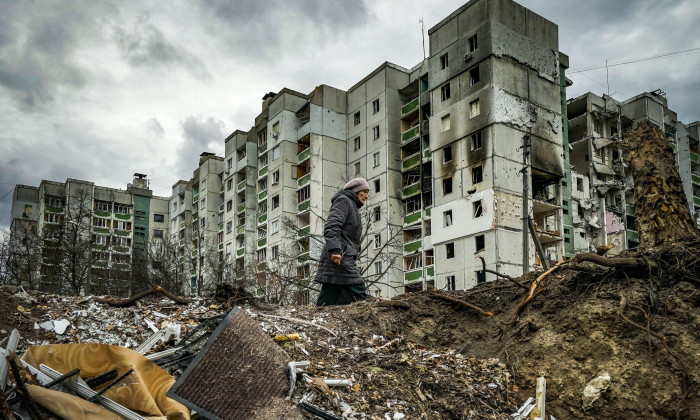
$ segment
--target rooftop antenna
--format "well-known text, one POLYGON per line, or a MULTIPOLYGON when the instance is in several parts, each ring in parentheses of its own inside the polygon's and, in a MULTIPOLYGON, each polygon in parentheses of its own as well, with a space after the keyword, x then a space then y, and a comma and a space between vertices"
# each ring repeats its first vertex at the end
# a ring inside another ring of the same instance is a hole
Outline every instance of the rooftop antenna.
POLYGON ((424 59, 426 58, 425 43, 425 34, 424 30, 425 26, 424 25, 423 18, 419 18, 419 23, 421 24, 422 36, 422 43, 423 49, 424 59))

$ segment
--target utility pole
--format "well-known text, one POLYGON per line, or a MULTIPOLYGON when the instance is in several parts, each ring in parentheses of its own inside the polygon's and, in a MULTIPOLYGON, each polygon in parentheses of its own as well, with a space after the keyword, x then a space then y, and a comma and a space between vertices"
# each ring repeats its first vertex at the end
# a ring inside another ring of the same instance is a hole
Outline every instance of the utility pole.
POLYGON ((523 137, 522 153, 523 151, 523 167, 521 171, 523 178, 522 211, 522 234, 523 248, 522 252, 523 258, 523 274, 527 274, 529 271, 529 225, 529 169, 528 158, 530 153, 531 143, 531 139, 529 134, 525 134, 523 137))

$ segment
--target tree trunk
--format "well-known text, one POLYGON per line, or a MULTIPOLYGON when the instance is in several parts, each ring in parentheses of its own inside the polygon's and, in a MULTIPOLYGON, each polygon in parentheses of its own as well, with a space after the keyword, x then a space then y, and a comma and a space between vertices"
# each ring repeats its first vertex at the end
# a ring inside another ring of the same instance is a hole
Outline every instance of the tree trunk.
POLYGON ((647 121, 643 121, 626 136, 630 151, 630 163, 635 189, 635 210, 641 248, 653 248, 664 244, 696 240, 699 234, 694 225, 673 154, 661 129, 647 121))

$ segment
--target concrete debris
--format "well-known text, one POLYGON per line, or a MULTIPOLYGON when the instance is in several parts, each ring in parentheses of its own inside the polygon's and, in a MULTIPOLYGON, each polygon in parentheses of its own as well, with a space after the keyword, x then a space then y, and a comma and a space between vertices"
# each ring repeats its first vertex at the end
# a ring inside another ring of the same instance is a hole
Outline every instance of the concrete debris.
POLYGON ((609 373, 607 370, 603 370, 598 373, 596 377, 589 381, 583 391, 582 400, 583 398, 583 409, 590 409, 596 401, 600 398, 601 394, 608 390, 611 383, 611 378, 609 373))

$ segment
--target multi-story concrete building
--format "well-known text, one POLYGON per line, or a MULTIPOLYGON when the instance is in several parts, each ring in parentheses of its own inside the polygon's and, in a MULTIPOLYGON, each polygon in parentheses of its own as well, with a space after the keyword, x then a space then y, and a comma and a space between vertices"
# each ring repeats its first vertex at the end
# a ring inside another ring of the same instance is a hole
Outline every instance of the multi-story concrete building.
MULTIPOLYGON (((92 182, 70 179, 63 183, 45 180, 40 183, 39 188, 17 185, 13 202, 11 229, 14 236, 36 235, 42 245, 34 250, 40 264, 35 267, 38 287, 51 291, 90 292, 125 294, 135 287, 132 269, 132 258, 135 253, 146 253, 148 243, 165 237, 168 227, 167 220, 168 210, 166 198, 152 196, 145 175, 135 173, 133 182, 124 190, 96 186, 92 182)), ((29 258, 27 252, 21 258, 29 258)))
POLYGON ((569 135, 571 142, 572 201, 569 211, 573 214, 574 252, 583 252, 601 245, 613 246, 608 253, 613 255, 630 248, 634 248, 639 245, 634 206, 634 182, 625 162, 624 143, 624 131, 635 126, 639 121, 648 120, 663 130, 676 157, 676 161, 691 212, 696 215, 700 209, 700 168, 698 164, 698 122, 686 125, 679 121, 675 112, 669 109, 666 97, 660 90, 641 94, 620 103, 607 95, 598 96, 590 92, 568 101, 569 135))

